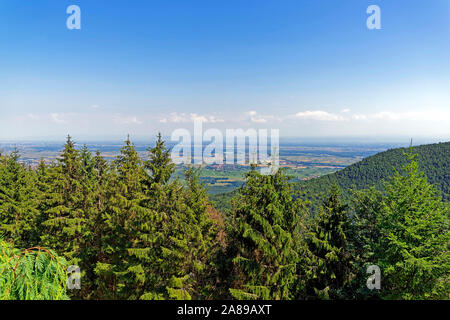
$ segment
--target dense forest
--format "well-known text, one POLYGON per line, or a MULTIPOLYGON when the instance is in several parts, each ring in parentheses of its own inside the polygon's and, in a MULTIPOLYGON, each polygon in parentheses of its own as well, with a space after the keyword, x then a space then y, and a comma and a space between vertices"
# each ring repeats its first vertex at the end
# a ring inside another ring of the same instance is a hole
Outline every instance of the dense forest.
MULTIPOLYGON (((383 190, 383 181, 385 181, 395 173, 395 170, 402 170, 408 159, 403 155, 409 151, 405 148, 398 148, 382 152, 364 159, 341 170, 315 179, 300 182, 298 187, 305 198, 313 199, 327 190, 334 184, 338 185, 342 190, 358 189, 365 189, 374 186, 379 190, 383 190)), ((450 200, 450 142, 441 143, 417 146, 412 148, 413 152, 417 155, 417 160, 422 170, 430 183, 436 186, 441 192, 443 199, 450 200)))
POLYGON ((254 165, 245 177, 245 184, 234 193, 230 208, 226 213, 214 208, 199 177, 199 168, 190 167, 185 170, 184 179, 173 178, 175 167, 160 134, 154 147, 148 149, 148 160, 141 159, 128 138, 116 159, 109 163, 98 153, 92 154, 86 146, 78 148, 69 136, 57 162, 49 163, 42 161, 36 169, 21 162, 19 151, 0 155, 0 299, 337 299, 450 299, 449 236, 449 143, 406 149, 391 150, 366 159, 335 174, 308 182, 308 194, 282 170, 273 175, 261 175, 254 165), (374 265, 381 269, 381 288, 369 289, 367 269, 374 265), (80 288, 68 288, 68 266, 77 266, 81 269, 80 288), (313 211, 308 198, 317 203, 313 211), (314 195, 325 191, 327 196, 314 195))

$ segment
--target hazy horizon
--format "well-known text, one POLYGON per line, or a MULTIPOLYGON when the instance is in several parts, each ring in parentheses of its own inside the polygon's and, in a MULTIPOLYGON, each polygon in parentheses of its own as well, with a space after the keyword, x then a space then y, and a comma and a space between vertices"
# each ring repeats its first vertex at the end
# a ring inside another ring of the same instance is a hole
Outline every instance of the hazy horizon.
MULTIPOLYGON (((285 145, 293 144, 298 145, 317 145, 321 146, 328 145, 362 144, 373 145, 382 145, 386 144, 399 145, 410 145, 411 141, 415 145, 450 142, 450 137, 426 137, 396 136, 385 137, 381 136, 364 136, 324 137, 316 136, 309 137, 281 136, 278 143, 285 145)), ((36 138, 0 139, 0 144, 27 143, 57 143, 61 144, 66 142, 67 135, 59 137, 45 138, 36 138)), ((127 135, 120 137, 86 138, 70 135, 73 141, 77 144, 82 144, 86 143, 93 144, 106 143, 121 144, 127 139, 127 135)), ((156 132, 155 135, 146 137, 140 136, 134 136, 130 135, 130 140, 136 144, 155 143, 156 139, 156 132)), ((170 145, 178 142, 172 141, 169 135, 162 134, 163 139, 170 145)), ((210 142, 205 140, 204 145, 210 142)))

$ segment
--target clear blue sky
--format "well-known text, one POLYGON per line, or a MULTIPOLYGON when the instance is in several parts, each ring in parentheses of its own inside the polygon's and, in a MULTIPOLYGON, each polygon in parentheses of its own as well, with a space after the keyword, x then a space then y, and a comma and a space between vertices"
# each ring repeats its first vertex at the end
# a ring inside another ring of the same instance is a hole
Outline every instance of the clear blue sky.
POLYGON ((192 119, 204 119, 207 126, 221 128, 280 128, 282 136, 387 136, 404 135, 450 137, 450 0, 391 1, 339 0, 302 1, 226 0, 167 1, 39 0, 28 1, 1 0, 0 8, 0 139, 61 137, 68 133, 81 138, 115 138, 130 133, 139 137, 153 136, 158 129, 168 136, 174 128, 192 128, 192 119), (67 30, 66 25, 66 8, 73 3, 81 7, 81 30, 67 30), (366 28, 367 8, 371 3, 381 7, 381 30, 370 30, 366 28))

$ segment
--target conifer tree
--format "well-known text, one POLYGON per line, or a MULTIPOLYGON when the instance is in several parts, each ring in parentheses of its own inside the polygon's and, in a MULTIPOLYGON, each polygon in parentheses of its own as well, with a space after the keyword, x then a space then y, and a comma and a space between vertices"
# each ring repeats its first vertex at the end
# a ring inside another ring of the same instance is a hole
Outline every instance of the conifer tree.
POLYGON ((366 271, 369 266, 377 263, 377 258, 375 254, 375 248, 380 238, 380 234, 378 228, 378 218, 382 209, 384 200, 382 192, 373 187, 366 190, 353 190, 351 201, 351 217, 350 215, 351 224, 348 235, 349 247, 352 257, 352 266, 355 277, 350 285, 346 288, 347 298, 362 299, 373 298, 378 297, 378 290, 369 290, 366 285, 368 276, 366 271))
POLYGON ((313 272, 312 277, 308 282, 307 290, 309 296, 316 296, 323 299, 335 299, 341 297, 344 286, 349 282, 351 269, 347 237, 348 235, 349 224, 346 206, 339 198, 340 190, 335 184, 331 189, 329 198, 324 203, 319 214, 313 222, 308 241, 310 250, 313 255, 313 272))
POLYGON ((23 248, 36 245, 39 240, 39 236, 35 233, 38 213, 37 193, 34 187, 36 180, 36 175, 30 168, 23 164, 19 163, 20 154, 16 148, 10 155, 3 156, 3 164, 0 168, 0 230, 9 241, 13 242, 15 246, 23 248))
POLYGON ((101 263, 105 261, 105 254, 103 250, 105 248, 103 238, 107 229, 105 223, 105 210, 108 198, 108 190, 110 186, 110 168, 106 160, 102 157, 100 152, 96 151, 93 162, 95 177, 95 185, 92 191, 94 193, 93 198, 93 214, 91 224, 89 243, 91 247, 90 252, 90 264, 89 269, 91 280, 91 291, 90 296, 94 299, 101 299, 105 296, 102 290, 102 280, 98 275, 96 271, 97 263, 101 263))
POLYGON ((81 184, 81 162, 80 155, 69 135, 63 150, 55 165, 51 167, 48 173, 51 182, 48 197, 47 209, 43 223, 42 221, 43 232, 41 239, 44 246, 51 248, 67 259, 70 264, 77 265, 80 263, 80 244, 82 243, 83 227, 86 222, 86 218, 83 211, 82 204, 83 195, 81 184))
POLYGON ((103 232, 102 207, 98 201, 103 201, 105 192, 104 185, 105 176, 107 172, 106 163, 98 151, 94 158, 85 144, 80 151, 80 189, 81 194, 80 203, 83 216, 85 220, 82 229, 79 252, 77 256, 79 259, 79 266, 82 272, 83 284, 81 290, 74 291, 72 296, 76 298, 83 298, 87 299, 93 296, 98 296, 97 283, 98 277, 95 272, 95 267, 98 260, 102 245, 101 240, 101 233, 103 232))
POLYGON ((216 284, 217 278, 216 272, 217 266, 214 259, 219 252, 221 245, 218 238, 221 227, 218 220, 214 220, 209 210, 211 206, 208 197, 206 188, 204 184, 200 182, 200 171, 190 166, 185 172, 186 187, 184 201, 186 208, 185 222, 188 228, 186 236, 190 238, 187 248, 188 250, 185 254, 185 258, 188 262, 188 269, 183 272, 190 275, 190 280, 192 281, 193 293, 198 298, 205 298, 211 296, 216 284))
POLYGON ((175 166, 170 159, 170 155, 159 133, 155 147, 149 149, 149 159, 143 163, 147 173, 143 176, 144 196, 140 204, 148 210, 141 211, 136 224, 130 224, 136 237, 132 247, 128 249, 130 269, 135 275, 135 297, 142 299, 189 299, 203 297, 210 293, 213 281, 213 267, 209 262, 213 249, 216 232, 207 210, 209 204, 205 189, 199 182, 198 173, 192 169, 186 170, 186 186, 182 185, 178 180, 170 181, 175 166))
MULTIPOLYGON (((151 270, 148 290, 142 295, 140 299, 197 299, 209 297, 216 280, 214 273, 214 266, 211 262, 211 257, 215 254, 218 243, 216 242, 217 232, 217 223, 211 219, 208 211, 209 203, 204 186, 200 184, 197 170, 190 168, 185 172, 186 182, 186 187, 176 180, 152 189, 159 190, 159 195, 154 195, 158 200, 153 209, 152 221, 155 227, 151 233, 152 245, 146 256, 139 256, 143 263, 143 257, 149 257, 149 262, 142 265, 144 270, 151 270)), ((136 251, 132 249, 137 258, 142 250, 136 251)))
POLYGON ((252 165, 252 169, 246 176, 246 182, 234 200, 234 205, 230 233, 231 240, 229 246, 236 250, 233 258, 235 279, 230 292, 236 299, 291 299, 297 294, 296 289, 298 285, 298 268, 305 250, 301 237, 302 227, 300 219, 304 210, 304 205, 300 199, 294 200, 292 187, 285 175, 280 170, 273 175, 262 176, 252 165))
POLYGON ((169 182, 175 168, 171 160, 169 151, 166 147, 161 135, 158 134, 155 147, 148 149, 150 159, 144 163, 148 173, 145 181, 147 198, 146 203, 152 212, 149 222, 153 225, 153 230, 146 230, 150 235, 147 245, 152 248, 148 251, 151 263, 147 263, 148 269, 152 271, 152 275, 148 281, 149 285, 147 290, 140 298, 145 299, 191 299, 190 288, 184 270, 186 255, 177 250, 185 245, 186 239, 183 234, 185 226, 183 220, 186 214, 183 208, 183 186, 177 181, 169 182))
POLYGON ((177 207, 178 202, 176 193, 173 186, 167 183, 173 171, 173 165, 170 161, 169 155, 159 134, 156 146, 148 149, 150 159, 141 163, 140 183, 141 187, 139 205, 146 209, 140 211, 134 223, 130 223, 130 231, 135 235, 135 240, 128 250, 130 264, 129 269, 134 273, 134 295, 136 299, 162 299, 167 298, 167 270, 163 267, 167 264, 170 268, 174 268, 173 262, 162 254, 167 251, 166 246, 170 218, 172 214, 173 207, 177 207))
POLYGON ((384 298, 393 299, 416 299, 449 298, 449 280, 450 260, 448 248, 450 238, 449 227, 449 218, 450 208, 448 203, 442 203, 440 196, 434 187, 428 183, 422 171, 420 171, 414 155, 410 152, 408 156, 408 163, 404 168, 404 174, 396 172, 393 178, 385 184, 386 196, 379 218, 379 226, 380 238, 376 248, 376 256, 382 273, 381 282, 381 293, 384 298))
POLYGON ((143 181, 146 175, 141 159, 128 137, 118 157, 114 161, 108 189, 107 199, 103 213, 105 232, 102 242, 102 250, 103 260, 97 262, 95 271, 100 277, 101 286, 100 290, 105 293, 105 298, 113 298, 138 299, 139 295, 136 289, 144 279, 144 270, 138 266, 131 264, 129 250, 134 248, 139 241, 139 234, 136 234, 136 227, 140 225, 148 225, 150 210, 143 205, 144 196, 143 187, 143 181))
POLYGON ((155 228, 151 234, 152 244, 150 269, 152 270, 151 289, 140 298, 145 299, 192 299, 193 285, 190 275, 186 272, 192 261, 189 260, 193 257, 189 253, 190 250, 194 249, 190 239, 194 236, 192 228, 196 223, 195 218, 192 212, 186 205, 183 198, 185 192, 182 184, 178 181, 174 181, 163 187, 156 187, 160 194, 156 195, 156 202, 152 204, 152 212, 151 221, 155 228))
POLYGON ((35 232, 38 236, 39 242, 40 245, 42 243, 41 237, 44 232, 42 223, 46 220, 47 212, 50 207, 51 192, 52 188, 51 186, 52 182, 50 172, 55 164, 53 163, 47 165, 43 159, 41 159, 38 166, 36 170, 36 183, 35 187, 37 194, 38 201, 37 208, 38 209, 37 222, 35 228, 35 232))
POLYGON ((145 167, 149 173, 149 180, 150 184, 154 184, 163 185, 167 183, 172 175, 174 171, 175 165, 172 161, 170 157, 170 150, 166 149, 165 143, 162 139, 161 133, 158 133, 155 148, 148 148, 149 156, 149 160, 145 162, 145 167))
POLYGON ((133 270, 140 271, 140 288, 139 294, 141 299, 186 299, 197 298, 203 294, 207 288, 205 281, 205 273, 210 272, 207 253, 212 241, 211 235, 214 231, 212 224, 206 213, 208 203, 206 193, 203 187, 199 185, 198 177, 193 170, 186 171, 186 188, 178 180, 170 181, 174 168, 169 152, 159 134, 154 148, 149 149, 149 160, 144 162, 148 175, 144 176, 145 193, 144 206, 152 210, 140 218, 140 223, 135 225, 135 234, 139 237, 129 252, 134 258, 133 270))

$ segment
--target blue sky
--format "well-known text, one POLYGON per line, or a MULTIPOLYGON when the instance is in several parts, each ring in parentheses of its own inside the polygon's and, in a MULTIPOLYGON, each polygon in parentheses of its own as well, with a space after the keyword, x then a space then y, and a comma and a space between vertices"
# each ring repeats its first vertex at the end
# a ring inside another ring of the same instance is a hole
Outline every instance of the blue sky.
POLYGON ((151 137, 160 129, 167 136, 176 128, 192 128, 192 120, 203 120, 206 126, 220 128, 279 128, 281 136, 424 136, 450 139, 450 0, 414 1, 349 0, 293 1, 234 0, 182 1, 90 1, 41 0, 29 1, 1 0, 0 8, 0 139, 34 139, 59 138, 69 133, 82 139, 121 138, 128 133, 140 138, 151 137), (73 3, 81 7, 81 30, 67 30, 66 25, 66 8, 73 3), (381 30, 369 30, 366 26, 366 7, 376 3, 381 9, 381 30))

